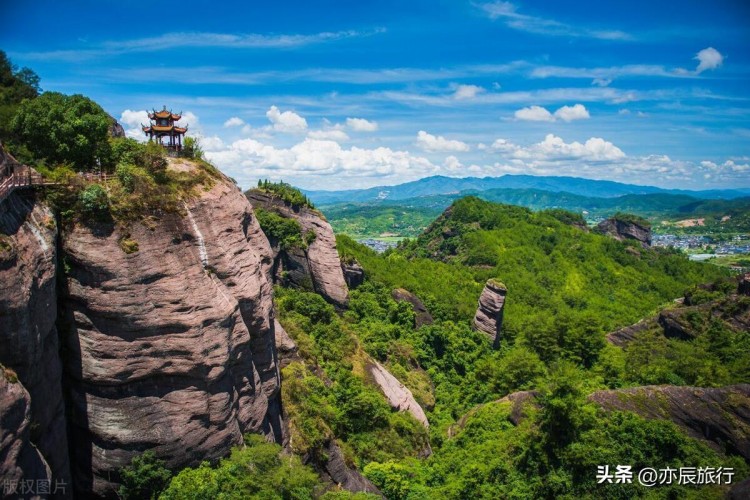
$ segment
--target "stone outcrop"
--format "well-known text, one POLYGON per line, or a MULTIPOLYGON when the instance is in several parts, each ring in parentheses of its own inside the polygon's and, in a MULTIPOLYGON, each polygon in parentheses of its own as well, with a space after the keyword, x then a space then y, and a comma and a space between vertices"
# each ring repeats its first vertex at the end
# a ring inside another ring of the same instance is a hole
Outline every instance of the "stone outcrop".
POLYGON ((398 302, 408 302, 411 306, 415 314, 415 328, 419 328, 424 325, 430 325, 434 322, 433 318, 422 301, 414 294, 402 288, 397 288, 392 291, 392 298, 398 302))
POLYGON ((666 419, 672 421, 693 437, 704 441, 718 451, 739 454, 746 460, 750 460, 750 384, 741 384, 720 388, 706 388, 671 386, 650 386, 595 392, 588 398, 605 409, 623 411, 632 411, 643 417, 651 419, 666 419))
POLYGON ((303 235, 314 234, 314 239, 308 243, 306 248, 281 249, 278 242, 270 238, 273 249, 273 273, 275 280, 303 288, 309 288, 318 293, 331 303, 339 307, 345 307, 348 301, 348 290, 337 251, 334 233, 329 223, 315 210, 305 207, 296 207, 289 204, 267 192, 258 190, 250 190, 245 193, 253 206, 276 213, 282 217, 299 222, 303 235))
POLYGON ((298 347, 294 340, 289 335, 277 319, 274 320, 275 330, 275 341, 276 349, 279 361, 280 370, 284 368, 292 362, 301 360, 301 358, 298 354, 298 347))
POLYGON ((62 386, 62 369, 58 353, 59 347, 58 335, 55 324, 57 312, 56 277, 56 243, 57 231, 54 216, 49 208, 35 199, 33 193, 28 191, 15 191, 0 204, 0 310, 0 362, 15 371, 30 396, 30 415, 34 425, 27 434, 31 442, 43 455, 51 470, 52 480, 70 484, 69 460, 67 450, 66 422, 62 386))
POLYGON ((596 227, 596 231, 600 233, 614 238, 619 241, 628 240, 635 240, 641 243, 643 247, 651 247, 651 229, 647 224, 636 222, 637 219, 613 217, 600 222, 596 227))
POLYGON ((122 138, 126 137, 124 129, 120 123, 113 117, 110 116, 110 122, 109 133, 111 137, 118 138, 122 138))
POLYGON ((24 498, 27 491, 24 485, 24 481, 31 481, 35 488, 37 481, 49 481, 53 484, 51 471, 43 456, 31 442, 31 404, 29 394, 16 378, 14 373, 0 365, 0 478, 2 482, 0 491, 4 498, 24 498))
POLYGON ((330 440, 326 449, 328 458, 327 462, 322 467, 322 472, 336 485, 344 490, 352 492, 364 492, 374 494, 382 497, 382 494, 375 485, 374 485, 356 469, 347 465, 343 452, 334 439, 330 440))
POLYGON ((738 285, 738 294, 746 296, 750 296, 750 273, 745 273, 740 279, 738 285))
MULTIPOLYGON (((184 213, 163 213, 147 227, 137 222, 125 229, 105 225, 93 227, 77 225, 64 231, 62 246, 67 278, 61 300, 65 315, 61 325, 64 351, 72 469, 78 495, 111 496, 117 485, 119 469, 148 448, 174 470, 227 455, 231 447, 242 443, 244 432, 261 432, 273 440, 282 441, 278 366, 276 358, 271 279, 272 253, 246 198, 230 181, 223 179, 184 206, 184 213), (119 244, 125 238, 138 243, 138 250, 127 254, 119 244)), ((171 162, 171 168, 190 168, 184 164, 171 162)))
POLYGON ((429 423, 423 410, 417 402, 409 389, 400 382, 387 370, 377 362, 373 360, 366 368, 376 385, 378 385, 393 409, 408 412, 424 426, 429 428, 429 423))
POLYGON ((500 342, 503 319, 503 314, 505 299, 507 293, 507 289, 503 284, 496 280, 490 278, 487 282, 479 298, 478 307, 473 320, 473 326, 478 330, 486 334, 490 339, 494 348, 498 347, 500 342))
POLYGON ((606 340, 610 343, 619 347, 624 347, 631 342, 642 332, 654 327, 656 325, 656 321, 652 319, 648 319, 646 320, 642 320, 635 324, 617 330, 606 335, 606 340))
POLYGON ((352 260, 351 262, 341 262, 341 266, 345 281, 349 289, 355 289, 363 283, 365 278, 365 274, 364 270, 356 260, 352 260))

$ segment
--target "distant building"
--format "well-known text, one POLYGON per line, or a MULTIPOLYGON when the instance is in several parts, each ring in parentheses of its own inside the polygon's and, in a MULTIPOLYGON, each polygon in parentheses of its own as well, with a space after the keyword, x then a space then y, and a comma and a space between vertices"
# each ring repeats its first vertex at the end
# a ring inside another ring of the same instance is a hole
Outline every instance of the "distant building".
POLYGON ((169 110, 169 112, 164 105, 163 110, 159 111, 154 110, 148 115, 151 122, 149 126, 142 125, 143 132, 148 136, 150 141, 154 141, 163 146, 169 150, 177 151, 181 151, 182 147, 182 137, 187 131, 188 126, 182 127, 175 126, 175 122, 179 121, 182 117, 181 113, 176 114, 169 110), (166 145, 164 140, 166 138, 166 145))

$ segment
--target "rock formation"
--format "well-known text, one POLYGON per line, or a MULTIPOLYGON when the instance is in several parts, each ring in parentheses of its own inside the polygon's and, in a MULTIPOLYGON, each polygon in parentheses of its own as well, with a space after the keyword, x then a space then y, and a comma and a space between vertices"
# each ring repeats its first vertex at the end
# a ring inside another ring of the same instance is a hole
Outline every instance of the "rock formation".
POLYGON ((738 286, 738 294, 748 296, 750 296, 750 273, 746 273, 740 278, 738 286))
POLYGON ((617 330, 606 335, 606 340, 610 343, 619 347, 625 347, 630 342, 634 340, 638 334, 655 326, 657 322, 651 318, 646 320, 642 320, 635 324, 617 330))
POLYGON ((15 498, 14 493, 20 497, 24 497, 24 481, 31 481, 35 486, 37 481, 49 481, 54 484, 49 466, 40 452, 31 442, 31 404, 29 394, 10 369, 5 368, 0 365, 0 479, 4 480, 0 488, 4 498, 15 498))
POLYGON ((280 369, 286 368, 291 362, 302 360, 298 354, 298 346, 279 322, 275 318, 274 322, 275 328, 275 343, 278 356, 280 369))
POLYGON ((429 423, 423 410, 414 398, 410 390, 397 380, 392 374, 376 361, 373 361, 367 365, 367 369, 374 382, 379 386, 392 408, 401 411, 407 411, 416 419, 426 427, 429 427, 429 423))
POLYGON ((497 348, 500 342, 505 298, 507 293, 507 289, 503 284, 496 280, 490 278, 487 282, 480 296, 476 313, 473 322, 474 327, 488 336, 492 342, 493 348, 497 348))
POLYGON ((600 233, 614 238, 619 241, 628 240, 635 240, 641 243, 642 247, 650 247, 651 243, 651 228, 645 221, 641 221, 640 218, 632 217, 620 217, 616 216, 603 221, 596 226, 596 231, 600 233))
POLYGON ((294 207, 269 193, 258 190, 250 190, 245 193, 252 205, 277 214, 284 218, 296 220, 300 224, 303 234, 314 233, 314 239, 304 248, 281 249, 278 242, 271 240, 273 247, 273 275, 278 282, 284 279, 291 285, 303 288, 310 288, 338 307, 345 307, 348 301, 348 290, 337 251, 335 238, 332 228, 319 212, 306 207, 294 207))
POLYGON ((59 348, 58 335, 55 325, 57 310, 56 283, 56 226, 54 216, 47 206, 35 200, 32 191, 15 191, 0 204, 0 318, 0 362, 15 371, 30 395, 30 415, 34 425, 27 435, 44 457, 52 472, 52 480, 70 484, 70 476, 62 386, 62 370, 58 352, 59 348))
POLYGON ((347 491, 354 492, 364 492, 374 494, 382 497, 382 494, 375 485, 374 485, 356 469, 347 465, 343 452, 335 440, 330 440, 326 449, 328 458, 327 462, 322 467, 321 472, 332 481, 336 485, 347 491))
POLYGON ((740 454, 746 461, 750 459, 750 384, 741 384, 720 388, 705 388, 674 386, 650 386, 595 392, 588 398, 606 409, 622 411, 631 411, 650 419, 669 419, 693 437, 704 441, 718 451, 740 454))
POLYGON ((397 288, 392 291, 392 298, 398 302, 408 302, 411 306, 415 314, 415 328, 419 328, 424 325, 431 325, 433 322, 433 318, 423 303, 417 296, 402 288, 397 288))
POLYGON ((365 276, 364 270, 355 259, 350 262, 341 261, 341 265, 342 271, 347 285, 349 289, 355 289, 364 282, 365 276))
POLYGON ((79 224, 65 231, 62 240, 67 279, 63 296, 65 368, 69 390, 67 394, 74 482, 80 494, 109 495, 117 485, 117 471, 138 454, 149 448, 173 470, 224 456, 231 447, 243 443, 242 434, 256 431, 281 442, 279 378, 275 347, 271 277, 271 249, 254 216, 251 205, 231 182, 222 179, 199 198, 185 204, 185 214, 165 213, 149 228, 136 222, 126 230, 108 226, 87 227, 79 224), (124 237, 138 242, 138 250, 127 254, 119 244, 124 237))

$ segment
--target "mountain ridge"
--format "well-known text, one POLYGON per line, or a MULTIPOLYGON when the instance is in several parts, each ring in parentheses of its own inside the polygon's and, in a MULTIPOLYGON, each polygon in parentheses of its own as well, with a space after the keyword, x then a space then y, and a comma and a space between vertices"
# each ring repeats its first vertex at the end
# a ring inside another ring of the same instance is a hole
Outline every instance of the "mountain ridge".
POLYGON ((613 181, 561 176, 539 176, 507 174, 499 177, 468 177, 456 178, 437 175, 392 186, 376 186, 371 188, 335 191, 319 190, 302 190, 317 205, 333 204, 345 201, 350 202, 360 202, 382 200, 398 200, 423 196, 446 194, 454 194, 472 189, 482 191, 499 188, 510 189, 538 189, 555 192, 568 192, 572 194, 606 198, 615 197, 630 194, 651 194, 662 193, 689 196, 702 199, 731 199, 750 195, 750 188, 698 190, 671 189, 622 183, 613 181))

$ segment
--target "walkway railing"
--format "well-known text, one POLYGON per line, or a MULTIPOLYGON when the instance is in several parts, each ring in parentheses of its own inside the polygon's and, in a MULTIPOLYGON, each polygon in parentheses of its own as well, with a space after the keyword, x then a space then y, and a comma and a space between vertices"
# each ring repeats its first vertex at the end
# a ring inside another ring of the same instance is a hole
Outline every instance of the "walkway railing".
MULTIPOLYGON (((48 186, 55 185, 55 183, 46 179, 40 174, 30 167, 5 156, 0 167, 0 203, 2 203, 11 193, 17 189, 30 188, 38 186, 48 186)), ((87 181, 92 182, 106 182, 111 179, 114 175, 103 173, 81 173, 80 176, 87 181)))

